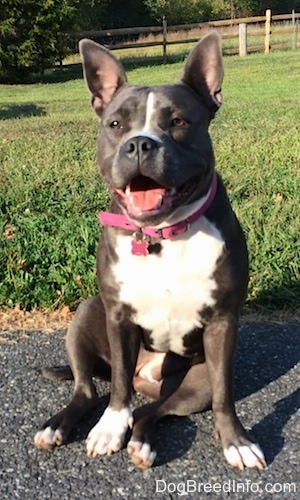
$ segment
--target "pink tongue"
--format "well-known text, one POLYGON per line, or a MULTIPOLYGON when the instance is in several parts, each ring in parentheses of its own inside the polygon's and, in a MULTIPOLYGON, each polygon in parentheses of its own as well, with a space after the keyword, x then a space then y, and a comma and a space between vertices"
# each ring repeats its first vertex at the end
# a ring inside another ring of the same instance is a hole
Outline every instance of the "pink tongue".
POLYGON ((130 201, 134 208, 142 212, 156 209, 160 206, 162 202, 162 198, 166 192, 165 188, 154 181, 143 176, 139 176, 139 177, 133 180, 130 186, 130 201))
POLYGON ((145 211, 153 210, 160 207, 162 198, 166 190, 162 188, 156 188, 158 189, 153 189, 145 191, 135 191, 130 193, 130 199, 132 204, 136 210, 145 211))

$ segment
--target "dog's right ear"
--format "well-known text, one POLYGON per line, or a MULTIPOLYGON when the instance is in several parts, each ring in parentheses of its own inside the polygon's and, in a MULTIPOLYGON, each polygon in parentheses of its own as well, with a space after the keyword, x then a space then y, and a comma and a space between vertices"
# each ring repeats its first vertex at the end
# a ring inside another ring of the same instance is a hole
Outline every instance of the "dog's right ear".
POLYGON ((109 50, 93 41, 88 39, 82 39, 79 43, 79 49, 82 61, 84 76, 87 85, 92 95, 92 106, 97 115, 101 116, 105 108, 112 98, 117 89, 126 83, 127 79, 123 68, 120 62, 113 56, 109 50))

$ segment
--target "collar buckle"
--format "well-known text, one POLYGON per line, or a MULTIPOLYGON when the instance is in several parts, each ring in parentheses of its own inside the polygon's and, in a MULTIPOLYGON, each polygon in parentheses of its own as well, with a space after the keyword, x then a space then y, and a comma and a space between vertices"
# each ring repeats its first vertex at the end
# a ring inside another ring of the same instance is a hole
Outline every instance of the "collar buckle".
POLYGON ((191 222, 189 217, 171 226, 167 227, 157 230, 157 236, 161 239, 170 239, 180 235, 188 231, 191 226, 191 222))

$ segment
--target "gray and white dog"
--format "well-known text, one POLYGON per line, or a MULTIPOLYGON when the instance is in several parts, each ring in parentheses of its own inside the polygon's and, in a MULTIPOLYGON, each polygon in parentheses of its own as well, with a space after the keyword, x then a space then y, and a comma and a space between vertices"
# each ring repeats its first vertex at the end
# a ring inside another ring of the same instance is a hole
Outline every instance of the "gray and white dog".
POLYGON ((208 130, 210 122, 221 105, 221 89, 223 70, 220 36, 213 30, 197 44, 187 59, 181 81, 176 84, 150 87, 129 85, 122 65, 108 50, 92 41, 84 39, 80 43, 85 79, 92 96, 92 107, 101 120, 98 148, 100 171, 111 193, 110 212, 98 215, 104 227, 100 240, 97 261, 98 276, 101 295, 85 301, 79 306, 68 332, 66 343, 70 369, 44 371, 46 376, 67 377, 73 375, 75 383, 73 398, 68 406, 47 421, 35 437, 35 446, 48 448, 65 443, 71 430, 98 402, 92 378, 95 374, 111 382, 111 393, 108 407, 87 437, 87 452, 92 457, 116 452, 123 446, 128 428, 132 429, 127 448, 132 461, 140 467, 150 467, 155 459, 155 422, 165 415, 186 415, 212 407, 215 421, 215 433, 221 442, 226 460, 233 466, 263 468, 266 464, 261 448, 250 439, 236 415, 233 392, 233 366, 239 314, 246 295, 248 278, 248 258, 244 236, 230 205, 222 180, 216 172, 212 145, 208 130), (130 404, 132 389, 150 397, 150 402, 132 412, 130 404))

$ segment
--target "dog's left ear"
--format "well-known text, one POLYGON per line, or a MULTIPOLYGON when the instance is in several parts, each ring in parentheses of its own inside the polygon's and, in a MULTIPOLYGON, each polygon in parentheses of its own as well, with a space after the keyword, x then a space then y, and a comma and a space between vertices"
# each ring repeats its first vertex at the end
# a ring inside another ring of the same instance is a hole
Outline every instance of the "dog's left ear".
POLYGON ((88 39, 82 39, 79 43, 79 49, 82 61, 85 80, 92 95, 92 106, 97 115, 101 116, 105 108, 112 98, 117 89, 127 82, 126 74, 119 60, 115 58, 109 50, 95 42, 88 39))
POLYGON ((221 37, 215 29, 209 33, 197 44, 188 57, 184 70, 182 81, 186 84, 193 88, 194 91, 201 96, 208 108, 214 113, 218 110, 222 102, 221 88, 223 79, 223 64, 221 44, 221 37))

